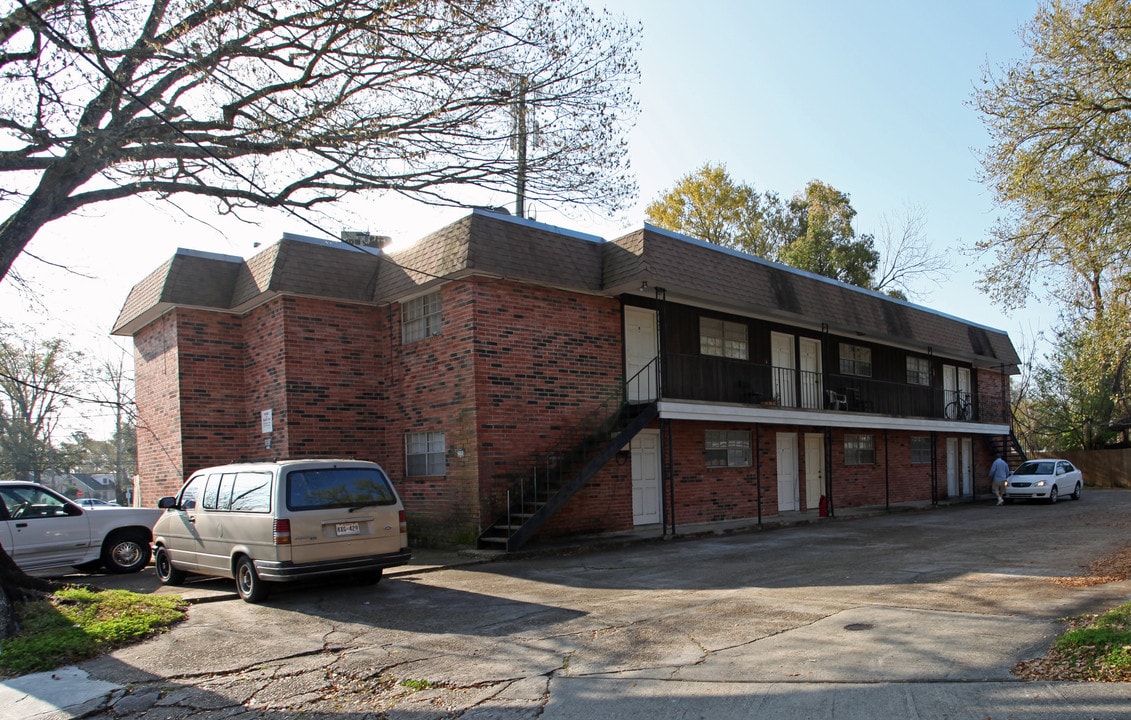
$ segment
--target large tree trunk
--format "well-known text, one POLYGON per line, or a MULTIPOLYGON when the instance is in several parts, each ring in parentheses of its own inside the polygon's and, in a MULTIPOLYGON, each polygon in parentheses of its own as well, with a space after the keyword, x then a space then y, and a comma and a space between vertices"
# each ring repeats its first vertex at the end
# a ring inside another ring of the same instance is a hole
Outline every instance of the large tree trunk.
POLYGON ((20 569, 4 548, 0 545, 0 638, 9 638, 17 634, 19 627, 14 607, 17 602, 29 599, 51 591, 55 586, 52 582, 28 575, 20 569))

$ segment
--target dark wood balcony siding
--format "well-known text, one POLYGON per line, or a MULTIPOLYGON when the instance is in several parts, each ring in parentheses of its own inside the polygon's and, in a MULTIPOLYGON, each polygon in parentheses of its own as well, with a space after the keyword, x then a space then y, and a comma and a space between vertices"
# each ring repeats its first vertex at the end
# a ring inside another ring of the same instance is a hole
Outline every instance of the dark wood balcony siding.
MULTIPOLYGON (((915 352, 869 341, 864 338, 815 332, 811 330, 686 306, 671 304, 665 308, 662 347, 663 394, 665 398, 710 402, 773 405, 776 401, 773 378, 776 372, 779 381, 796 383, 791 407, 811 409, 836 409, 903 417, 943 417, 946 404, 942 384, 943 364, 972 367, 968 364, 931 357, 927 351, 915 352), (823 373, 820 378, 806 377, 803 372, 771 367, 771 335, 772 331, 821 340, 823 373), (744 360, 702 355, 699 346, 699 317, 717 317, 748 328, 749 359, 744 360), (871 349, 872 373, 870 377, 840 374, 840 346, 841 342, 871 349), (909 356, 929 359, 931 386, 907 383, 907 360, 909 356), (828 391, 845 398, 844 408, 831 402, 828 391)), ((1008 422, 999 405, 979 401, 1002 391, 997 387, 979 387, 981 373, 972 372, 972 421, 1008 422)))

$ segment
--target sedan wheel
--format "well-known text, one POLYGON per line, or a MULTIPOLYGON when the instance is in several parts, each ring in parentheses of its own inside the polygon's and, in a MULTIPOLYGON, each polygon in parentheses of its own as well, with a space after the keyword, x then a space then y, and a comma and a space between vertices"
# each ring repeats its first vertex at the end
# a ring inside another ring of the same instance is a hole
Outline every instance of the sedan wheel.
POLYGON ((1051 504, 1055 504, 1058 499, 1058 488, 1054 485, 1051 489, 1048 502, 1051 504))
POLYGON ((1074 491, 1070 497, 1074 500, 1080 500, 1082 488, 1081 483, 1078 482, 1075 487, 1074 491))

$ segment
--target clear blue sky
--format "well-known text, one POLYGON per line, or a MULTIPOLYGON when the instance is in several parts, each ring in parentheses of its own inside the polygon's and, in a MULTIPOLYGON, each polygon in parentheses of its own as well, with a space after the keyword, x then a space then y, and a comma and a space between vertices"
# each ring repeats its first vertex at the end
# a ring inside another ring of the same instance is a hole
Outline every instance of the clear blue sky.
MULTIPOLYGON (((640 187, 640 203, 620 218, 564 217, 545 207, 536 207, 537 219, 608 237, 642 225, 644 206, 685 174, 708 162, 725 164, 735 179, 788 197, 816 178, 850 194, 858 232, 876 232, 880 218, 914 204, 924 209, 930 241, 953 256, 959 269, 922 304, 1009 332, 1018 346, 1055 321, 1051 310, 1036 307, 1007 317, 973 289, 979 263, 959 252, 985 236, 996 215, 990 194, 977 182, 977 152, 988 140, 970 101, 983 69, 1022 57, 1017 30, 1035 14, 1036 0, 961 1, 941 3, 822 0, 818 2, 603 0, 612 12, 643 23, 639 118, 631 137, 631 157, 640 187)), ((314 235, 313 229, 286 215, 263 214, 252 227, 217 217, 210 205, 178 200, 204 223, 192 221, 158 201, 111 203, 47 226, 29 248, 45 260, 67 264, 90 277, 72 276, 22 257, 15 267, 44 290, 41 307, 32 306, 7 283, 0 285, 0 304, 5 321, 35 323, 45 334, 69 336, 77 347, 109 354, 107 334, 130 287, 181 247, 246 256, 255 252, 253 243, 270 244, 285 231, 314 235)), ((463 214, 389 199, 349 203, 355 226, 409 242, 463 214)), ((97 414, 85 420, 99 438, 97 414)), ((491 204, 511 205, 510 197, 500 197, 491 204)))

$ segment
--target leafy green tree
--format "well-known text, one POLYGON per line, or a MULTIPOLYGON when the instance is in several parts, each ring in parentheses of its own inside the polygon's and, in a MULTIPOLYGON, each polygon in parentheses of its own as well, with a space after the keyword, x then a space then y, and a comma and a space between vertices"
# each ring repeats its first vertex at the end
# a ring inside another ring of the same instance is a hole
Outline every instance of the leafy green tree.
POLYGON ((995 258, 980 285, 1005 308, 1019 307, 1036 294, 1045 292, 1064 307, 1078 309, 1099 321, 1110 304, 1127 303, 1128 263, 1131 258, 1131 213, 1127 212, 1127 199, 1131 191, 1131 18, 1131 5, 1123 0, 1093 0, 1089 2, 1045 0, 1021 35, 1028 56, 1011 67, 986 71, 982 87, 974 97, 993 142, 982 156, 983 180, 993 190, 1004 214, 989 237, 977 247, 995 258))
POLYGON ((873 275, 878 267, 879 257, 871 235, 857 235, 852 224, 856 212, 851 206, 848 195, 821 181, 813 180, 806 187, 804 193, 795 196, 788 206, 788 212, 792 222, 792 231, 797 234, 781 245, 778 258, 787 265, 866 288, 873 288, 873 275))
POLYGON ((1027 56, 1010 67, 988 71, 974 100, 993 141, 982 157, 983 180, 993 191, 1004 215, 977 248, 993 259, 979 285, 1004 308, 1016 308, 1035 298, 1061 307, 1064 329, 1055 351, 1039 370, 1031 409, 1049 444, 1063 448, 1100 446, 1109 439, 1111 424, 1129 417, 1127 368, 1131 345, 1131 216, 1126 207, 1131 187, 1131 4, 1118 0, 1067 1, 1046 0, 1021 34, 1027 56))
POLYGON ((1071 326, 1059 335, 1051 358, 1034 371, 1033 391, 1025 410, 1032 448, 1051 451, 1091 449, 1103 447, 1117 437, 1118 433, 1111 426, 1118 413, 1116 395, 1111 390, 1116 381, 1112 376, 1121 370, 1107 363, 1095 363, 1096 351, 1094 344, 1102 333, 1086 325, 1071 326))
POLYGON ((44 471, 56 465, 56 451, 52 440, 63 413, 74 397, 74 375, 77 359, 62 339, 38 340, 29 327, 18 332, 10 326, 0 324, 0 474, 18 479, 39 481, 44 471))
POLYGON ((924 232, 925 220, 921 209, 908 209, 899 227, 885 217, 882 222, 883 255, 875 249, 872 235, 857 235, 852 224, 856 214, 847 194, 814 179, 803 192, 786 201, 773 192, 758 193, 752 186, 734 180, 723 165, 706 164, 683 177, 646 207, 645 217, 649 223, 703 240, 902 298, 914 293, 910 284, 917 279, 937 280, 949 265, 945 258, 931 249, 924 232))
POLYGON ((772 259, 777 251, 765 227, 761 196, 750 185, 734 182, 724 165, 707 164, 677 180, 674 186, 648 205, 645 211, 646 220, 654 225, 729 248, 772 259))
POLYGON ((0 63, 5 85, 0 97, 0 197, 8 213, 0 226, 0 279, 41 226, 91 204, 141 194, 162 198, 181 193, 213 199, 221 212, 235 215, 252 206, 310 209, 360 191, 394 192, 433 203, 459 205, 457 189, 470 186, 508 193, 520 183, 529 199, 617 210, 636 193, 627 162, 626 130, 636 110, 631 88, 639 75, 635 59, 640 28, 571 0, 242 0, 238 2, 167 2, 163 0, 108 0, 96 3, 36 0, 5 4, 0 16, 0 63))

